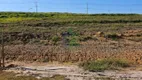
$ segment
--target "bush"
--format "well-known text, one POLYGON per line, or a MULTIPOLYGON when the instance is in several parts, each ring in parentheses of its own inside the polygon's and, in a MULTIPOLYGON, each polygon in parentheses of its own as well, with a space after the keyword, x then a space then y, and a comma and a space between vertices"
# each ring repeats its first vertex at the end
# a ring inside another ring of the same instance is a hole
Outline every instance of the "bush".
POLYGON ((117 40, 123 37, 117 35, 116 33, 111 33, 113 34, 108 34, 107 33, 106 38, 109 38, 113 40, 117 40))
POLYGON ((84 37, 80 37, 79 41, 80 40, 81 41, 85 41, 92 40, 94 39, 90 36, 82 36, 84 37))
POLYGON ((80 45, 79 42, 78 37, 76 36, 69 36, 71 37, 67 37, 67 44, 70 46, 76 46, 80 45))
POLYGON ((55 46, 59 40, 60 42, 60 37, 56 36, 54 36, 53 35, 52 40, 54 43, 55 46))
POLYGON ((116 70, 122 68, 129 67, 130 66, 128 62, 124 60, 114 59, 101 59, 103 60, 90 61, 82 63, 79 65, 82 67, 86 70, 93 71, 91 72, 98 71, 111 70, 116 70))
POLYGON ((31 39, 30 41, 30 45, 31 44, 39 43, 41 41, 38 39, 31 39))
POLYGON ((8 17, 4 15, 0 15, 0 18, 8 18, 8 17))

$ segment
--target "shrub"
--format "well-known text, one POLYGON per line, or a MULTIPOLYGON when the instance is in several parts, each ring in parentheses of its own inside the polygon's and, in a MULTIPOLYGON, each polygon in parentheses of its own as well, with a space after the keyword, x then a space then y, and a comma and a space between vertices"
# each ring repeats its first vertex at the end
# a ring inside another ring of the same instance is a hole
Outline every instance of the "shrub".
POLYGON ((4 15, 0 15, 0 18, 8 18, 8 17, 4 15))
POLYGON ((84 37, 80 37, 79 41, 80 40, 81 41, 85 41, 92 40, 94 39, 90 36, 82 36, 84 37))
POLYGON ((78 46, 79 45, 79 41, 78 34, 71 28, 70 27, 67 31, 66 38, 65 36, 67 44, 67 45, 72 46, 78 46))
POLYGON ((60 37, 56 36, 54 36, 53 35, 52 40, 54 44, 55 46, 59 40, 60 42, 60 37))
POLYGON ((101 59, 103 60, 90 61, 82 63, 79 65, 82 67, 86 70, 93 71, 91 72, 98 71, 111 70, 116 70, 122 68, 129 67, 130 66, 128 62, 124 60, 114 59, 101 59))
POLYGON ((142 36, 142 33, 140 33, 135 36, 140 37, 142 36))
POLYGON ((67 31, 70 37, 71 36, 77 36, 78 34, 71 28, 70 27, 67 31))
POLYGON ((30 45, 31 44, 39 43, 41 41, 38 39, 31 39, 30 41, 30 45))
POLYGON ((113 34, 108 34, 107 33, 106 38, 109 38, 113 40, 117 40, 121 38, 121 36, 119 36, 115 33, 111 33, 113 34))
POLYGON ((77 36, 69 36, 71 37, 67 37, 67 38, 68 43, 66 43, 70 46, 78 46, 79 45, 79 41, 77 36))

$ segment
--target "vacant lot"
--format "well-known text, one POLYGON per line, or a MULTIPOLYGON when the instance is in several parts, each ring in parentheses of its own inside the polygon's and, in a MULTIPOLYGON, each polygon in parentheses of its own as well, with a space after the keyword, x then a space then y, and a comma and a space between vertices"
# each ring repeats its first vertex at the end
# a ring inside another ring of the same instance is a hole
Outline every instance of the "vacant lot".
MULTIPOLYGON (((107 58, 111 58, 124 59, 132 63, 133 64, 142 64, 142 29, 142 15, 136 14, 88 14, 90 15, 82 14, 59 13, 33 13, 11 12, 1 12, 0 15, 0 30, 4 32, 5 51, 6 55, 6 60, 25 61, 48 62, 52 61, 67 62, 76 62, 89 61, 107 58)), ((1 38, 0 38, 1 41, 3 39, 1 38)))
POLYGON ((65 77, 69 78, 72 80, 79 78, 78 80, 86 79, 110 80, 122 78, 129 79, 141 79, 141 70, 140 65, 142 65, 142 15, 138 14, 82 14, 60 13, 35 13, 13 12, 0 12, 0 34, 4 38, 0 37, 0 44, 2 44, 2 40, 4 40, 4 44, 5 46, 4 51, 6 55, 5 59, 7 63, 11 65, 5 70, 9 72, 0 72, 0 80, 36 80, 40 77, 43 80, 66 80, 65 77), (51 62, 67 63, 70 64, 75 63, 75 66, 55 65, 56 64, 50 65, 49 64, 51 62), (20 61, 20 63, 16 64, 18 66, 11 67, 14 63, 8 63, 12 61, 20 61), (41 66, 38 64, 32 65, 33 62, 37 63, 39 62, 44 63, 49 65, 41 66), (48 78, 43 77, 50 77, 46 75, 52 74, 52 77, 48 78), (21 60, 27 63, 26 64, 22 64, 21 60), (22 71, 16 75, 16 71, 22 71), (58 74, 63 75, 65 76, 58 76, 58 74), (27 62, 31 62, 29 66, 27 62), (106 71, 107 70, 115 70, 113 71, 106 71), (13 70, 15 73, 11 73, 13 70), (99 71, 103 71, 105 72, 97 72, 99 71), (79 65, 80 67, 76 66, 79 65))

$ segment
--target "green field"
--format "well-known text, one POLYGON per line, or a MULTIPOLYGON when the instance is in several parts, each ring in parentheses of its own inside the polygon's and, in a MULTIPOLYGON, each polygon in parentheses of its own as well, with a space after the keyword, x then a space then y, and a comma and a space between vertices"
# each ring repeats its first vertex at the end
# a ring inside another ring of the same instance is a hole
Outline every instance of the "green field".
POLYGON ((107 31, 119 32, 123 29, 124 30, 130 28, 140 28, 140 27, 142 24, 142 15, 138 14, 87 14, 80 14, 62 13, 33 13, 15 12, 0 12, 0 26, 2 26, 6 25, 5 29, 3 29, 7 32, 19 32, 23 31, 32 32, 57 32, 55 31, 61 32, 64 30, 66 30, 71 27, 72 28, 73 28, 77 31, 82 31, 86 30, 93 31, 102 31, 109 32, 107 31))

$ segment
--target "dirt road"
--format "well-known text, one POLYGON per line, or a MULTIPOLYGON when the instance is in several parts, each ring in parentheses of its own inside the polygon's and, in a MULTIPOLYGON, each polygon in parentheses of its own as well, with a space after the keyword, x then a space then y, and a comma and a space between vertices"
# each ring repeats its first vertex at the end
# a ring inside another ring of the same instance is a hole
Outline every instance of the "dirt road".
POLYGON ((14 62, 9 64, 13 64, 18 66, 11 68, 10 68, 5 71, 9 72, 13 71, 11 72, 17 73, 17 76, 33 76, 39 79, 43 77, 51 77, 55 75, 62 75, 66 77, 67 79, 72 80, 95 80, 99 78, 102 79, 108 79, 108 78, 116 80, 122 79, 137 80, 142 80, 142 71, 138 70, 137 70, 133 68, 126 69, 122 71, 112 71, 96 72, 91 72, 85 71, 77 66, 76 64, 67 64, 51 63, 53 64, 49 63, 28 63, 16 62, 14 62))

